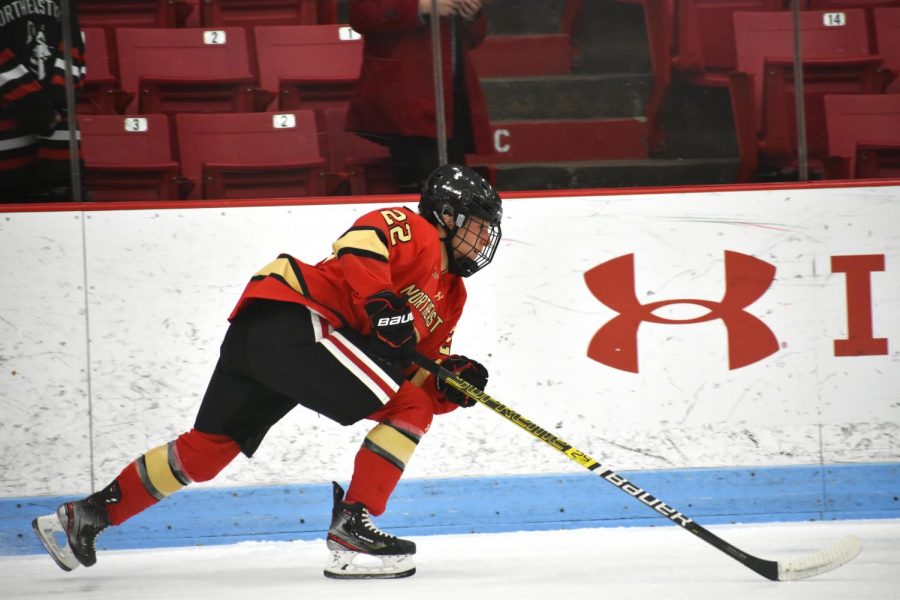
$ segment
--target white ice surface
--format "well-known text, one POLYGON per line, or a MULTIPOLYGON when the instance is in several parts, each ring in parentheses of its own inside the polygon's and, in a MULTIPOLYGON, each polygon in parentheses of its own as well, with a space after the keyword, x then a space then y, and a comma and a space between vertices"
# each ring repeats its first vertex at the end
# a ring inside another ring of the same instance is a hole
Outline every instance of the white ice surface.
POLYGON ((745 551, 773 561, 814 552, 849 534, 861 538, 864 550, 855 560, 834 571, 801 582, 770 582, 688 533, 676 527, 601 529, 418 537, 417 574, 409 579, 374 581, 335 581, 322 577, 326 553, 324 542, 267 542, 191 548, 101 552, 96 566, 65 574, 46 556, 0 557, 0 597, 5 599, 126 600, 155 599, 163 600, 348 599, 430 600, 531 599, 558 597, 570 600, 584 599, 797 600, 894 600, 900 597, 900 520, 717 526, 710 530, 745 551))

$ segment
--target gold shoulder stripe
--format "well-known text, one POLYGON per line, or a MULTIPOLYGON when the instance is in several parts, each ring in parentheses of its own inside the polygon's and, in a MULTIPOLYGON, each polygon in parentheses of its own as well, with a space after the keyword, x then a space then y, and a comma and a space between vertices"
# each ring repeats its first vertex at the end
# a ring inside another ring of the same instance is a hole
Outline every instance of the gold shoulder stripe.
POLYGON ((386 241, 383 232, 375 228, 350 228, 343 236, 333 243, 332 247, 335 255, 340 256, 344 253, 348 252, 374 258, 381 257, 381 259, 387 261, 389 257, 389 253, 386 241))
POLYGON ((306 287, 301 275, 293 260, 288 257, 282 256, 267 265, 257 272, 254 277, 264 277, 273 276, 280 279, 295 291, 303 295, 308 295, 306 287))

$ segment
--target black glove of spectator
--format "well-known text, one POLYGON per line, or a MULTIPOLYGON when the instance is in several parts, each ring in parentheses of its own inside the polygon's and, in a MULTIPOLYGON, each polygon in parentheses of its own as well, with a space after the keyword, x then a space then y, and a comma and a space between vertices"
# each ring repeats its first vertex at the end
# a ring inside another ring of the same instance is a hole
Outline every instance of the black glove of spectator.
POLYGON ((53 132, 61 117, 54 108, 50 97, 44 93, 30 94, 20 101, 10 106, 9 111, 13 118, 17 123, 20 129, 30 134, 48 135, 53 132))
MULTIPOLYGON (((45 92, 51 101, 54 108, 60 112, 65 112, 67 109, 67 105, 64 85, 50 85, 45 88, 45 92)), ((76 95, 80 91, 76 89, 76 95)))
MULTIPOLYGON (((468 383, 484 391, 488 379, 488 371, 483 365, 464 356, 452 355, 442 362, 441 366, 457 375, 468 383)), ((476 401, 439 379, 436 383, 437 389, 442 392, 447 400, 463 407, 470 407, 475 405, 476 401)))
POLYGON ((369 297, 364 306, 371 323, 371 331, 369 337, 369 341, 372 348, 377 354, 391 361, 409 362, 415 350, 417 340, 413 320, 413 316, 405 298, 398 297, 391 290, 385 290, 369 297))

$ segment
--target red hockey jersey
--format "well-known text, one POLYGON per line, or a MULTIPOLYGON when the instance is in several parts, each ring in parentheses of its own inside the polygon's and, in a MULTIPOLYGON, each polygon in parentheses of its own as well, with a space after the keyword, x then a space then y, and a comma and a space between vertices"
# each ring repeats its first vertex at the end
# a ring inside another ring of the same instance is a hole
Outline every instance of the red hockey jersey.
POLYGON ((230 317, 234 318, 252 299, 259 298, 302 304, 321 314, 335 327, 348 326, 366 336, 371 326, 363 305, 368 297, 385 289, 409 298, 419 342, 416 349, 433 360, 449 355, 451 336, 467 298, 462 277, 441 271, 441 243, 436 227, 414 212, 401 206, 373 211, 362 216, 333 245, 333 255, 316 265, 310 265, 284 253, 253 276, 230 317))

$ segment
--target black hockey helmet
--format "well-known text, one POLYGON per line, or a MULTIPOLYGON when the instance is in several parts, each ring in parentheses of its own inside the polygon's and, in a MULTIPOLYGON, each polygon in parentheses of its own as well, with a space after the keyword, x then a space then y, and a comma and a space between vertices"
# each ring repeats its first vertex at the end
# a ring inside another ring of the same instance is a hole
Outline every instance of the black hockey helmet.
POLYGON ((445 242, 449 263, 448 268, 450 272, 467 278, 490 263, 495 253, 501 237, 502 206, 500 197, 486 180, 472 169, 461 165, 444 165, 436 169, 424 182, 418 209, 420 214, 430 222, 445 229, 448 233, 445 242), (447 224, 447 215, 453 226, 447 224), (477 244, 472 243, 471 239, 477 239, 477 244))

